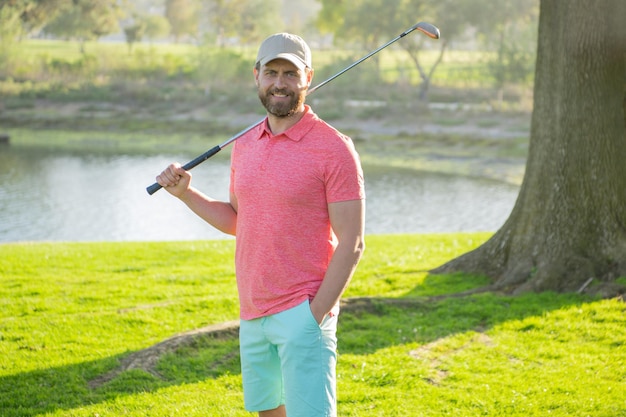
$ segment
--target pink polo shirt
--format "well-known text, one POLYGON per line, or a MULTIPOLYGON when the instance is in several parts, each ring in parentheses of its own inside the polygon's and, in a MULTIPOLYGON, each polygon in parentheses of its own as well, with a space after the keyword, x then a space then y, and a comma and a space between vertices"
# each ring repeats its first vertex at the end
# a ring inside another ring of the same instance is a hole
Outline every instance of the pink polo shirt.
POLYGON ((299 122, 287 131, 277 136, 272 135, 267 126, 267 120, 238 139, 233 146, 231 161, 231 190, 236 196, 238 203, 235 264, 240 301, 240 317, 247 320, 281 312, 314 297, 318 290, 338 241, 330 226, 328 207, 329 203, 365 198, 363 175, 358 155, 351 140, 324 122, 307 105, 305 114, 299 122))

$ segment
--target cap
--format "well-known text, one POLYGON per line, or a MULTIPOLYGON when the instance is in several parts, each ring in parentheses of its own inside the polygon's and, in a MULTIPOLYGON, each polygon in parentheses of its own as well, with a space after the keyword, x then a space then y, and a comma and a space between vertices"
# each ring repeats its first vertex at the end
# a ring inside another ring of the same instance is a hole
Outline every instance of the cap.
POLYGON ((258 51, 256 63, 262 66, 275 59, 284 59, 289 61, 302 70, 306 67, 312 68, 312 61, 310 48, 303 39, 296 35, 285 33, 277 33, 265 39, 261 44, 258 51))

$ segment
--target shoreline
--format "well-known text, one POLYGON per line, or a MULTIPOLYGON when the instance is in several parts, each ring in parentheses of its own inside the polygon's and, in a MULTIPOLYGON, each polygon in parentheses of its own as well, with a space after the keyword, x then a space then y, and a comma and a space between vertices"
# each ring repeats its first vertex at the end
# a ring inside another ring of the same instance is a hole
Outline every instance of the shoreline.
MULTIPOLYGON (((386 114, 382 117, 363 118, 352 115, 327 119, 328 123, 352 138, 364 163, 457 175, 485 178, 520 185, 523 177, 530 133, 530 115, 452 110, 434 110, 411 118, 404 114, 386 114)), ((263 114, 222 112, 216 115, 208 106, 189 109, 173 107, 164 114, 153 114, 149 112, 130 113, 129 105, 110 103, 58 103, 39 99, 30 108, 4 109, 0 114, 0 121, 5 127, 0 134, 12 137, 7 146, 30 146, 62 151, 78 151, 86 149, 114 153, 159 153, 176 151, 194 154, 203 152, 244 128, 262 119, 263 114)))

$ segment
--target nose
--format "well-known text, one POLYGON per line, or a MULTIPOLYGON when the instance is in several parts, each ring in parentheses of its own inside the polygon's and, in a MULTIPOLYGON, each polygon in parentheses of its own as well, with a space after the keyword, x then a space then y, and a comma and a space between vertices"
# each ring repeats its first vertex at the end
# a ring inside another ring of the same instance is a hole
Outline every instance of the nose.
POLYGON ((280 88, 285 86, 286 85, 284 75, 282 74, 278 74, 275 79, 275 81, 274 83, 276 88, 280 88))

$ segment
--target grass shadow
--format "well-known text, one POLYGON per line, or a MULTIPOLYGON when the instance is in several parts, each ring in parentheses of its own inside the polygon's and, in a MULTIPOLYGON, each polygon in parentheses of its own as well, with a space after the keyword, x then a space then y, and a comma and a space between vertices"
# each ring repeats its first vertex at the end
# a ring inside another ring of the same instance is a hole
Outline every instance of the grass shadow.
MULTIPOLYGON (((429 275, 422 285, 416 287, 402 298, 358 298, 347 300, 342 311, 338 333, 340 354, 369 355, 385 348, 410 343, 426 344, 450 336, 466 332, 484 332, 505 321, 518 320, 590 301, 588 297, 580 295, 547 293, 514 296, 486 293, 463 296, 444 296, 450 288, 459 289, 459 275, 429 275)), ((163 352, 149 369, 139 367, 122 371, 97 384, 91 383, 116 370, 128 358, 138 352, 130 352, 96 361, 85 362, 0 377, 0 408, 7 417, 28 417, 95 404, 123 396, 156 391, 170 386, 194 383, 223 376, 239 374, 239 346, 236 333, 230 332, 227 337, 216 337, 209 333, 199 333, 187 343, 178 345, 174 350, 163 352)), ((476 288, 484 284, 482 278, 475 276, 467 286, 476 288)))
POLYGON ((29 417, 87 406, 135 394, 151 392, 172 386, 199 382, 212 378, 218 378, 224 374, 239 374, 239 348, 237 339, 219 339, 206 337, 196 339, 193 343, 178 350, 164 355, 156 365, 153 371, 135 368, 119 373, 113 378, 95 387, 90 383, 117 368, 131 352, 99 360, 21 373, 0 377, 0 414, 4 417, 29 417))

